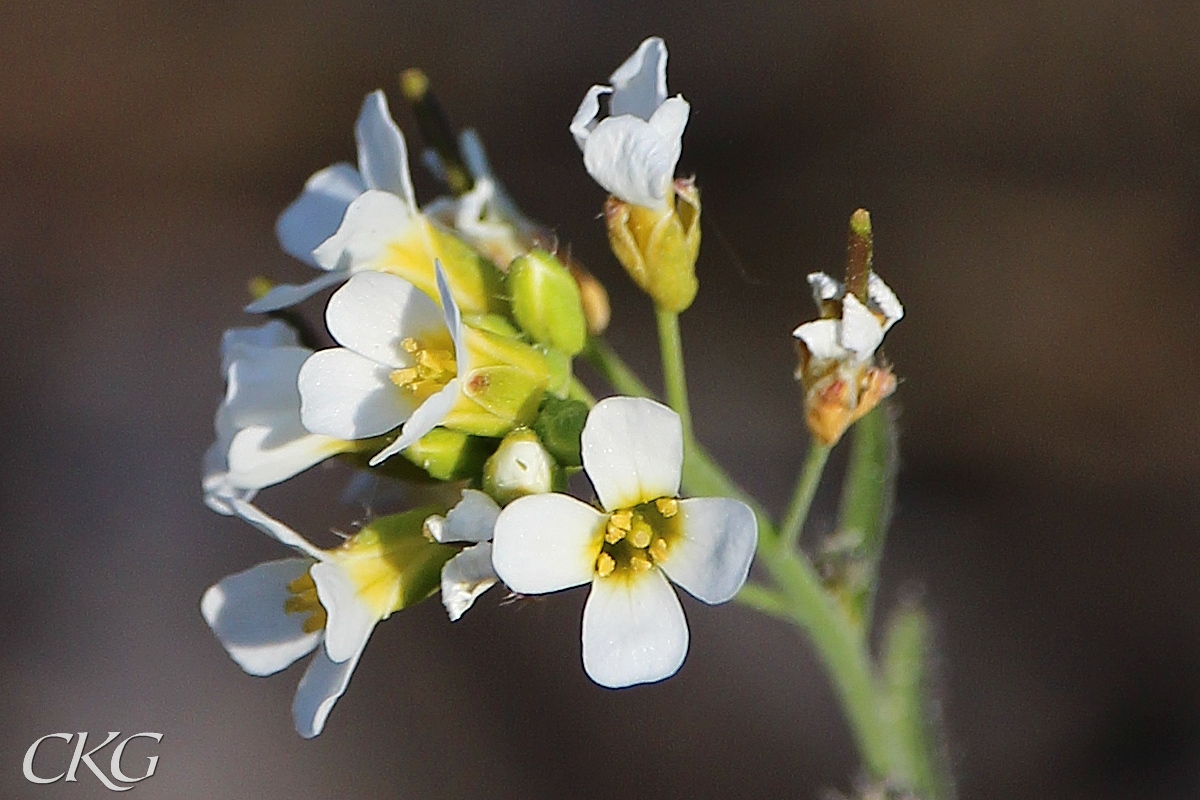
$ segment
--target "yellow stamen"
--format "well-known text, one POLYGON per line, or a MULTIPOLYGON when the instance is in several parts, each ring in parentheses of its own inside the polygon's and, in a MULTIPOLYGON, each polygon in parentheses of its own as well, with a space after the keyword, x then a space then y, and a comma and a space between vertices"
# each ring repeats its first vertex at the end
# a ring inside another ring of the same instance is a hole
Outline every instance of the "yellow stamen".
POLYGON ((649 548, 649 554, 656 563, 660 563, 666 560, 668 548, 666 540, 662 538, 656 538, 649 548))
POLYGON ((610 517, 610 523, 618 528, 628 532, 631 528, 633 517, 633 509, 624 509, 613 513, 610 517))
POLYGON ((665 497, 656 499, 655 505, 660 514, 665 518, 670 518, 674 516, 678 513, 678 500, 674 498, 668 498, 665 497))
POLYGON ((616 563, 612 556, 607 553, 601 552, 597 560, 596 566, 597 574, 602 578, 606 577, 612 574, 615 569, 616 563))
POLYGON ((630 566, 634 572, 641 572, 651 569, 652 565, 651 561, 641 556, 635 556, 630 557, 630 566))
POLYGON ((604 539, 609 544, 615 544, 623 539, 626 535, 626 531, 614 525, 611 520, 607 523, 604 539))
POLYGON ((313 633, 321 630, 326 626, 327 615, 319 600, 315 584, 309 573, 305 573, 287 585, 290 595, 285 599, 284 606, 285 613, 308 614, 302 625, 302 630, 306 633, 313 633))

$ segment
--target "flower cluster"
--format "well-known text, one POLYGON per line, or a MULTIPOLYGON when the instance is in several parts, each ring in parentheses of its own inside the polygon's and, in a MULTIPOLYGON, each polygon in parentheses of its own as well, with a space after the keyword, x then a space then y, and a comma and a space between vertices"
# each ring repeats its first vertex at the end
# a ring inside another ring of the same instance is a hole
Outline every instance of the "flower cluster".
MULTIPOLYGON (((611 688, 664 679, 679 669, 688 648, 688 627, 671 582, 707 604, 726 602, 742 588, 755 552, 758 523, 748 506, 734 499, 680 498, 685 433, 677 413, 650 399, 618 396, 595 402, 573 375, 573 362, 602 325, 595 279, 544 247, 539 227, 522 216, 494 178, 474 132, 463 134, 455 152, 426 156, 441 175, 460 161, 470 174, 453 195, 419 206, 410 178, 407 143, 378 90, 367 97, 355 127, 357 165, 339 163, 315 173, 277 222, 282 249, 320 272, 307 282, 269 286, 246 310, 271 317, 262 325, 227 331, 221 348, 227 392, 216 414, 216 441, 206 456, 202 488, 212 510, 243 520, 295 552, 218 581, 202 596, 201 614, 235 662, 251 675, 270 675, 313 652, 292 706, 296 729, 304 737, 319 735, 378 622, 439 592, 451 621, 459 619, 481 594, 500 581, 516 594, 539 594, 590 583, 582 630, 582 664, 595 682, 611 688), (334 457, 384 480, 419 481, 446 489, 439 502, 370 517, 336 547, 320 547, 255 505, 256 493, 334 457), (331 289, 323 319, 335 346, 313 351, 284 320, 294 318, 293 307, 331 289), (595 502, 566 495, 567 477, 582 471, 591 482, 595 502)), ((609 235, 618 258, 661 308, 677 312, 692 302, 700 204, 692 182, 674 180, 689 105, 666 91, 666 49, 661 39, 647 39, 604 85, 591 88, 570 125, 589 173, 613 195, 608 204, 609 235)))

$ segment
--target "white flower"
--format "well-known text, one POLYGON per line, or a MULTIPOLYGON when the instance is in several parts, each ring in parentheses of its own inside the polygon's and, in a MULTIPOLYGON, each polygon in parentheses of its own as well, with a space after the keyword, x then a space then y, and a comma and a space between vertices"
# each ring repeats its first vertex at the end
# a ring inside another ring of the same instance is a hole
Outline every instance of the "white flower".
POLYGON ((666 207, 675 168, 681 153, 681 138, 688 119, 690 107, 680 94, 668 99, 666 76, 667 49, 659 37, 651 37, 642 42, 637 51, 610 76, 611 85, 594 85, 589 90, 570 124, 570 130, 583 154, 586 170, 608 192, 631 204, 654 208, 666 207), (600 120, 600 97, 609 95, 608 117, 600 120))
POLYGON ((222 371, 227 381, 227 391, 215 417, 217 439, 205 455, 203 483, 206 505, 222 514, 233 514, 229 502, 232 498, 251 499, 256 491, 286 479, 335 454, 354 449, 351 442, 308 432, 301 422, 297 377, 302 364, 313 352, 299 345, 294 330, 278 320, 259 327, 227 330, 222 341, 222 371))
POLYGON ((865 305, 852 294, 847 294, 842 284, 823 272, 808 274, 808 281, 813 292, 814 301, 819 309, 824 309, 828 303, 841 303, 841 314, 836 318, 825 318, 805 323, 794 329, 793 336, 803 341, 811 357, 819 361, 831 360, 864 363, 871 359, 890 327, 903 317, 903 307, 894 293, 875 272, 869 273, 867 291, 869 305, 865 305))
POLYGON ((443 544, 472 543, 444 564, 441 575, 441 591, 442 601, 451 621, 457 621, 472 605, 476 598, 493 586, 498 579, 492 566, 492 539, 495 523, 500 513, 500 506, 485 492, 464 488, 461 501, 444 516, 431 516, 425 522, 425 529, 434 540, 443 544))
POLYGON ((459 376, 468 373, 460 313, 439 268, 437 278, 443 309, 410 283, 392 274, 368 272, 355 275, 331 297, 325 313, 328 330, 340 346, 311 354, 299 370, 298 383, 303 425, 312 432, 345 439, 360 439, 382 435, 404 424, 401 435, 369 461, 374 466, 415 442, 443 421, 459 399, 459 376))
POLYGON ((366 194, 370 194, 364 211, 377 220, 386 220, 389 230, 407 226, 418 212, 410 175, 404 137, 390 115, 384 93, 377 90, 366 97, 355 127, 358 156, 358 169, 346 163, 335 164, 312 175, 300 196, 281 215, 275 228, 282 248, 291 255, 326 272, 319 277, 302 285, 279 285, 246 308, 252 312, 266 312, 296 304, 319 291, 346 280, 352 272, 366 265, 343 259, 339 247, 318 248, 337 232, 352 205, 366 194))
POLYGON ((515 592, 539 595, 591 582, 591 591, 583 613, 582 646, 585 671, 596 683, 614 688, 664 679, 677 671, 687 653, 688 631, 683 611, 667 578, 707 604, 729 601, 745 582, 757 541, 757 525, 753 512, 740 501, 722 498, 677 499, 682 469, 682 431, 679 417, 668 408, 648 399, 617 397, 598 402, 587 418, 581 441, 584 466, 604 511, 562 494, 531 495, 514 501, 502 511, 495 525, 492 562, 499 577, 515 592))

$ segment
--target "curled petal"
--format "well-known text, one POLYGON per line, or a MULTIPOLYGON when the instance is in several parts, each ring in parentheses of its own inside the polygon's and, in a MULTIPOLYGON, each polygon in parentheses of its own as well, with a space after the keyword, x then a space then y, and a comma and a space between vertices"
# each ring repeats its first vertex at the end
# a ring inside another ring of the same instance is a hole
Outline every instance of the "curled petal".
POLYGON ((631 204, 652 208, 659 208, 665 205, 667 195, 681 151, 681 142, 677 139, 667 139, 649 123, 633 116, 608 117, 597 125, 588 137, 584 150, 584 164, 589 174, 610 193, 631 204))
POLYGON ((814 301, 818 308, 822 307, 823 302, 839 298, 844 293, 844 288, 840 282, 823 272, 808 273, 807 279, 813 295, 814 301))
POLYGON ((583 614, 582 649, 584 668, 591 679, 603 686, 615 688, 662 680, 674 674, 682 664, 688 648, 689 633, 683 611, 673 589, 659 570, 653 569, 646 572, 594 580, 583 614))
POLYGON ((647 120, 664 101, 667 95, 666 71, 668 54, 665 44, 660 37, 649 37, 642 42, 636 51, 610 75, 613 92, 610 111, 613 116, 628 114, 647 120))
POLYGON ((410 446, 442 423, 458 401, 460 393, 460 381, 456 378, 451 380, 440 390, 415 409, 406 421, 399 437, 369 460, 370 466, 375 466, 410 446))
POLYGON ((635 505, 662 497, 675 497, 679 491, 683 458, 682 426, 678 415, 666 406, 645 398, 613 397, 599 402, 589 414, 581 436, 581 447, 583 464, 603 507, 610 511, 635 505))
POLYGON ((793 336, 801 340, 804 344, 812 358, 820 360, 833 359, 839 359, 846 355, 846 351, 839 342, 839 321, 834 319, 822 319, 805 323, 797 327, 793 332, 793 336))
POLYGON ((293 717, 296 730, 303 738, 312 738, 320 734, 334 705, 347 688, 349 681, 365 647, 366 640, 362 641, 360 648, 344 661, 336 662, 329 657, 324 646, 319 648, 299 684, 293 704, 293 717))
POLYGON ((298 375, 298 386, 301 397, 301 416, 304 426, 311 432, 342 439, 361 439, 386 433, 404 422, 413 412, 412 402, 390 381, 390 369, 343 347, 316 352, 305 362, 298 375))
POLYGON ((367 96, 356 124, 355 133, 358 151, 359 168, 363 178, 370 189, 387 191, 403 199, 411 209, 416 210, 417 206, 411 180, 404 137, 390 114, 383 91, 376 90, 367 96))
POLYGON ((467 548, 449 560, 443 567, 441 575, 441 589, 442 601, 451 621, 457 621, 472 606, 475 599, 494 585, 498 579, 492 565, 492 545, 488 541, 467 548))
POLYGON ((273 287, 264 295, 246 306, 244 310, 249 313, 264 313, 275 311, 295 305, 327 288, 338 285, 349 277, 349 271, 335 270, 321 275, 304 284, 280 284, 273 287))
POLYGON ((253 525, 263 532, 280 542, 318 561, 325 561, 329 556, 325 551, 314 546, 298 533, 286 525, 267 514, 248 502, 234 499, 229 503, 237 516, 253 525))
POLYGON ((559 494, 528 495, 515 500, 502 511, 495 525, 493 541, 493 565, 501 580, 514 591, 523 594, 541 594, 581 585, 592 579, 601 544, 605 515, 575 498, 559 494))
POLYGON ((401 350, 400 341, 407 337, 422 338, 431 334, 444 336, 445 327, 442 312, 433 301, 408 281, 395 275, 379 272, 364 272, 355 275, 331 297, 326 310, 326 324, 333 338, 343 347, 380 364, 394 369, 411 365, 411 359, 401 350))
POLYGON ((847 294, 842 300, 842 315, 840 333, 840 341, 842 346, 854 352, 860 361, 864 361, 871 357, 883 340, 884 330, 876 316, 852 294, 847 294))
POLYGON ((904 311, 899 299, 886 283, 876 273, 871 272, 868 277, 868 299, 885 315, 884 332, 903 317, 904 311))
POLYGON ((300 196, 287 207, 277 220, 276 233, 282 249, 289 254, 315 267, 319 266, 313 255, 315 249, 337 230, 350 203, 368 187, 361 174, 349 164, 339 163, 315 173, 309 178, 300 196))
POLYGON ((600 111, 600 97, 611 94, 612 88, 607 86, 593 85, 585 95, 570 124, 569 129, 581 151, 585 151, 585 144, 591 132, 595 128, 600 111))
POLYGON ((671 544, 666 560, 661 563, 661 568, 672 581, 703 602, 711 604, 723 603, 733 598, 744 584, 755 552, 757 540, 757 523, 753 511, 744 503, 726 498, 693 498, 680 501, 679 508, 681 538, 671 544))
POLYGON ((499 505, 487 493, 471 489, 464 489, 459 503, 447 513, 445 517, 433 516, 426 521, 425 527, 438 543, 467 542, 477 543, 491 541, 495 525, 501 510, 499 505))
POLYGON ((377 612, 359 598, 358 587, 349 573, 343 566, 333 561, 327 561, 314 565, 310 570, 321 603, 328 615, 325 637, 325 650, 331 660, 341 662, 351 658, 361 651, 380 618, 377 612))
POLYGON ((201 600, 201 614, 232 659, 247 673, 258 676, 270 675, 283 669, 316 647, 321 637, 321 631, 305 632, 303 628, 308 616, 302 613, 287 613, 285 603, 291 595, 288 585, 306 573, 315 562, 308 558, 290 558, 260 564, 248 570, 227 577, 207 590, 201 600))

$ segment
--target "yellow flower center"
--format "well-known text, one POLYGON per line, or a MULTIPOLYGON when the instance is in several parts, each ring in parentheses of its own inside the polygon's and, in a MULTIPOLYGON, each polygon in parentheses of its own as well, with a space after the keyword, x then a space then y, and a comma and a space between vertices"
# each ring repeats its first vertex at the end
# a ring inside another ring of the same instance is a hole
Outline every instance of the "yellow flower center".
POLYGON ((596 573, 601 579, 616 575, 625 577, 646 571, 666 560, 671 547, 680 537, 677 499, 662 497, 655 500, 613 512, 607 522, 600 551, 595 564, 596 573))
POLYGON ((412 358, 413 366, 394 370, 390 375, 391 381, 418 403, 422 403, 446 385, 457 375, 457 365, 452 342, 448 334, 442 335, 437 334, 419 339, 410 336, 401 341, 400 346, 412 358))
POLYGON ((305 633, 312 633, 324 629, 328 616, 319 601, 315 584, 310 574, 306 571, 303 575, 290 582, 287 587, 290 593, 284 604, 285 613, 292 614, 306 614, 307 618, 303 622, 302 628, 305 633))

